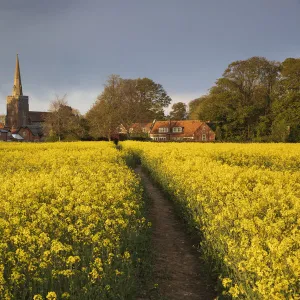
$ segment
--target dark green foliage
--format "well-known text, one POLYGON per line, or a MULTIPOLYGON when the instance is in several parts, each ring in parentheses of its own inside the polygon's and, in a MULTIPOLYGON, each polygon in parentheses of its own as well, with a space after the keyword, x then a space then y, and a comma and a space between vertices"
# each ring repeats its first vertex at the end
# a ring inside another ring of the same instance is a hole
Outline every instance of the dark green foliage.
POLYGON ((187 117, 187 108, 186 104, 182 102, 177 102, 179 103, 175 103, 172 105, 172 109, 170 113, 170 118, 173 120, 185 120, 187 117))
POLYGON ((211 88, 208 94, 190 102, 189 107, 189 118, 214 121, 218 124, 217 139, 227 141, 244 141, 267 142, 273 141, 280 142, 300 142, 300 59, 288 58, 282 63, 268 60, 262 57, 253 57, 247 60, 237 61, 230 64, 223 74, 223 76, 217 80, 215 85, 211 88))

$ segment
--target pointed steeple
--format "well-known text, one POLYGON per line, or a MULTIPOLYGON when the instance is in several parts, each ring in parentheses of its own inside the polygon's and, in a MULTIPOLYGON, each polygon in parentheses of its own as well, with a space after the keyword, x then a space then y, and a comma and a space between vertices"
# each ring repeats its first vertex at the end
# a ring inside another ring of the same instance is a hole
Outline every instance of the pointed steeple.
POLYGON ((14 80, 13 92, 13 96, 21 96, 23 95, 22 88, 21 78, 19 62, 18 53, 16 59, 16 64, 14 80))

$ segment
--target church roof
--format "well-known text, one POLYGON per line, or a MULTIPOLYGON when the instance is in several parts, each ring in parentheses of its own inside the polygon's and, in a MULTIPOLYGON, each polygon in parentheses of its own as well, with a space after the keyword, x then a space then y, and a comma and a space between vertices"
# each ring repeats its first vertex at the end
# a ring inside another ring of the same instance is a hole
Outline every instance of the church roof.
POLYGON ((19 128, 17 132, 20 132, 21 129, 25 129, 28 128, 31 132, 33 136, 42 136, 43 134, 43 128, 41 126, 35 125, 25 125, 27 126, 23 126, 19 128))
POLYGON ((50 112, 45 112, 33 111, 29 111, 29 115, 28 116, 31 122, 44 122, 46 117, 49 113, 50 112))

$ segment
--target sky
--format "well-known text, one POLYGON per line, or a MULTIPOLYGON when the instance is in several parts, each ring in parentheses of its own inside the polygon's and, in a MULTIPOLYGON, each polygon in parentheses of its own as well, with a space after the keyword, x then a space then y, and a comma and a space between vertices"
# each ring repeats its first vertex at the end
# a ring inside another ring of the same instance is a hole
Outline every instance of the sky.
POLYGON ((6 96, 12 93, 16 54, 19 54, 23 91, 29 98, 30 110, 47 111, 51 101, 66 94, 69 105, 80 110, 82 114, 87 112, 103 89, 109 75, 117 74, 124 78, 139 78, 147 77, 162 85, 172 99, 173 103, 181 101, 186 103, 206 93, 213 85, 231 62, 257 56, 263 56, 271 60, 282 61, 288 57, 300 57, 300 0, 150 0, 50 0, 0 0, 0 114, 6 113, 6 96))

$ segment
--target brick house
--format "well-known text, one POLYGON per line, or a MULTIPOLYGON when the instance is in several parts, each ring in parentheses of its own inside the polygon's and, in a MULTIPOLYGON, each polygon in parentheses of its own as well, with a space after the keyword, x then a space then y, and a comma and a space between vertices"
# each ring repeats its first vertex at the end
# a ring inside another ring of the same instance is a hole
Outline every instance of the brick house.
POLYGON ((7 141, 11 139, 11 132, 7 129, 1 128, 0 131, 0 141, 7 141))
POLYGON ((150 134, 150 132, 155 122, 155 119, 153 122, 143 123, 133 123, 129 129, 129 133, 130 137, 146 137, 148 138, 150 134))
POLYGON ((150 132, 150 138, 155 141, 189 141, 206 142, 210 142, 215 141, 215 134, 209 125, 209 123, 198 120, 181 120, 177 121, 173 120, 167 121, 156 121, 153 126, 150 132))
POLYGON ((18 134, 22 137, 23 137, 24 141, 29 142, 39 142, 43 140, 43 132, 41 127, 40 126, 30 125, 26 125, 28 126, 23 126, 19 128, 16 132, 18 134))

